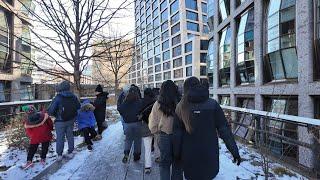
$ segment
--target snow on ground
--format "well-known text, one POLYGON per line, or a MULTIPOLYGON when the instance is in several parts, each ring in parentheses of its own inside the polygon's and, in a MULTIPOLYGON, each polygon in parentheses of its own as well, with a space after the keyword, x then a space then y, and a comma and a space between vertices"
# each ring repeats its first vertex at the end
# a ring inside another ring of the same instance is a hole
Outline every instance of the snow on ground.
MULTIPOLYGON (((220 180, 239 179, 248 179, 255 178, 263 180, 264 178, 261 155, 256 152, 252 149, 245 147, 245 145, 238 143, 240 155, 243 160, 243 162, 238 166, 232 162, 233 158, 231 154, 230 154, 222 140, 220 138, 220 171, 216 178, 220 180)), ((270 163, 271 174, 274 176, 269 179, 285 180, 290 179, 290 180, 299 179, 308 179, 294 172, 275 162, 270 163), (285 174, 278 174, 274 172, 278 170, 285 174)))
MULTIPOLYGON (((24 170, 20 167, 22 166, 26 163, 27 153, 27 151, 25 150, 14 148, 8 148, 7 144, 2 143, 0 147, 0 167, 3 167, 5 171, 0 171, 0 179, 16 180, 19 179, 31 179, 34 177, 44 169, 48 166, 52 164, 56 159, 55 146, 56 142, 52 142, 50 146, 46 161, 48 161, 47 162, 46 166, 43 166, 38 163, 40 160, 40 155, 36 154, 33 160, 34 162, 34 167, 27 170, 24 170), (6 170, 5 170, 6 168, 10 168, 6 170)), ((82 143, 83 142, 83 138, 79 136, 75 137, 75 144, 76 146, 82 143)), ((66 141, 64 151, 67 152, 67 143, 66 141)))
MULTIPOLYGON (((111 156, 115 155, 111 153, 108 148, 110 146, 115 146, 122 140, 121 137, 123 132, 122 130, 122 126, 120 122, 109 126, 107 130, 103 132, 102 136, 103 136, 102 140, 95 142, 93 146, 93 151, 89 152, 87 149, 79 153, 71 160, 61 167, 59 171, 49 177, 49 180, 54 180, 77 179, 82 179, 82 173, 87 175, 92 171, 89 171, 96 168, 92 164, 100 165, 99 160, 108 158, 108 151, 110 154, 111 156), (79 168, 84 168, 89 172, 84 172, 79 168)), ((97 172, 93 174, 98 180, 97 175, 101 173, 97 172)), ((117 150, 117 152, 122 153, 122 150, 117 150)), ((106 168, 101 168, 104 169, 106 168)))

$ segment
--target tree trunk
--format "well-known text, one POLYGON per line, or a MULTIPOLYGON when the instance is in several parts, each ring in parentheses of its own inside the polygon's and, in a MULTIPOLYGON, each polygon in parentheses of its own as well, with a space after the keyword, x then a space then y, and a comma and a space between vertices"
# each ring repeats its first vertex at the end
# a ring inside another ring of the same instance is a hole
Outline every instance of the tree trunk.
POLYGON ((118 99, 120 92, 119 87, 119 83, 117 75, 115 75, 114 88, 115 98, 118 99))

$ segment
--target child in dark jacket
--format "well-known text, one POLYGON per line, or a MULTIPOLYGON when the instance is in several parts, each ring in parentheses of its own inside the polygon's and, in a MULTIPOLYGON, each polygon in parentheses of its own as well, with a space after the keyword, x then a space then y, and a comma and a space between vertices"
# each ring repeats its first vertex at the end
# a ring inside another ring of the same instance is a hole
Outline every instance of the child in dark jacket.
POLYGON ((47 154, 50 143, 52 139, 52 135, 51 131, 53 130, 53 123, 51 119, 48 115, 47 113, 41 112, 36 112, 36 110, 34 106, 30 105, 27 105, 22 107, 22 111, 26 112, 28 114, 27 115, 24 121, 24 128, 25 126, 26 133, 30 140, 30 144, 29 146, 27 158, 27 163, 22 168, 27 169, 33 166, 33 164, 32 160, 37 150, 40 143, 41 143, 42 148, 41 146, 42 151, 41 154, 41 159, 40 164, 45 165, 46 154, 47 154))
POLYGON ((89 100, 84 100, 84 101, 81 105, 80 111, 79 109, 78 111, 77 120, 78 124, 78 128, 83 134, 85 141, 85 142, 87 145, 88 150, 90 151, 93 149, 92 146, 93 144, 91 140, 97 136, 97 131, 96 133, 94 126, 95 128, 96 120, 94 114, 94 107, 90 102, 89 100))

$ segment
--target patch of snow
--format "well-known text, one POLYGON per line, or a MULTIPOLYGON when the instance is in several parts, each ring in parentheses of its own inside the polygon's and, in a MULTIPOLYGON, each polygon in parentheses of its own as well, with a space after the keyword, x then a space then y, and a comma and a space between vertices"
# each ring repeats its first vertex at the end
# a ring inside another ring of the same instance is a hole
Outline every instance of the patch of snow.
MULTIPOLYGON (((252 149, 245 147, 246 146, 238 142, 239 151, 240 155, 243 160, 243 162, 238 166, 232 162, 233 158, 232 156, 221 139, 219 139, 220 149, 220 170, 216 178, 217 179, 227 180, 228 179, 248 179, 255 178, 259 179, 264 180, 264 175, 262 165, 261 167, 262 162, 261 155, 256 152, 252 149)), ((275 176, 270 179, 285 180, 295 180, 308 179, 301 175, 275 162, 270 162, 269 166, 272 174, 275 176), (294 176, 285 175, 281 176, 274 173, 274 170, 277 168, 285 169, 288 172, 294 176)))

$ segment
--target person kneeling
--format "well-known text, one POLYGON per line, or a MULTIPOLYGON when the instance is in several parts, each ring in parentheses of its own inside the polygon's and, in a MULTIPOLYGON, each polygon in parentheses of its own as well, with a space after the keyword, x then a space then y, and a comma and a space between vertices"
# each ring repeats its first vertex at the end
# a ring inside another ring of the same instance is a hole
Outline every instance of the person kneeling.
POLYGON ((39 145, 41 142, 41 147, 42 151, 40 156, 41 158, 40 163, 44 166, 46 165, 45 161, 49 146, 52 139, 52 135, 51 131, 53 130, 53 123, 50 117, 46 113, 42 112, 36 112, 36 110, 34 106, 30 105, 27 105, 22 107, 22 111, 23 111, 28 114, 24 121, 24 125, 26 132, 26 133, 30 140, 30 144, 28 149, 27 162, 23 167, 23 169, 27 169, 33 166, 33 164, 32 160, 34 156, 37 151, 39 145))
POLYGON ((83 134, 88 150, 90 151, 93 149, 92 146, 93 145, 92 140, 94 138, 97 136, 97 132, 96 132, 94 127, 96 123, 96 120, 93 112, 95 108, 94 107, 90 102, 89 100, 84 100, 84 101, 81 105, 80 111, 79 109, 78 111, 77 120, 78 124, 78 128, 83 134))

